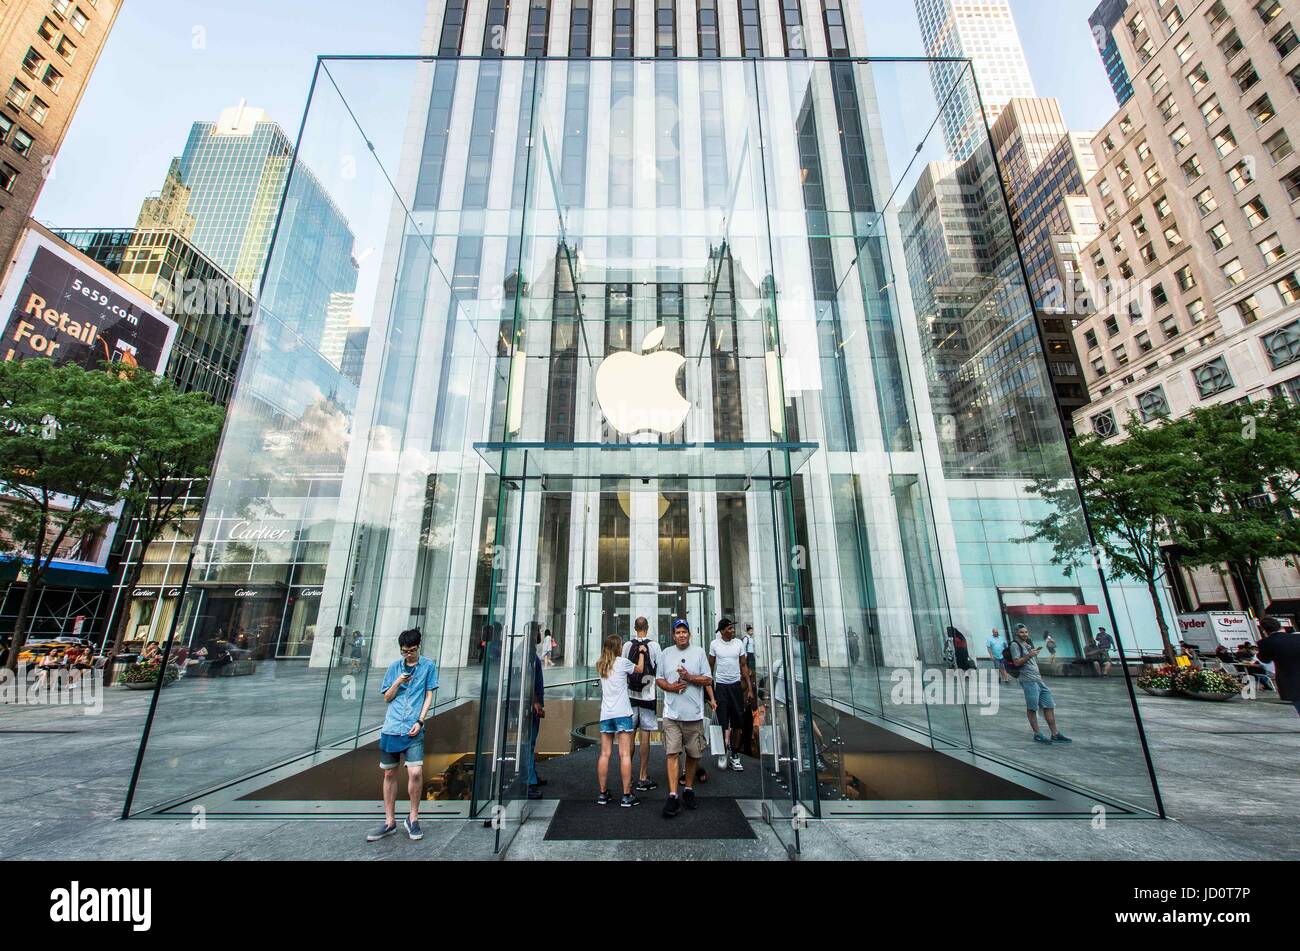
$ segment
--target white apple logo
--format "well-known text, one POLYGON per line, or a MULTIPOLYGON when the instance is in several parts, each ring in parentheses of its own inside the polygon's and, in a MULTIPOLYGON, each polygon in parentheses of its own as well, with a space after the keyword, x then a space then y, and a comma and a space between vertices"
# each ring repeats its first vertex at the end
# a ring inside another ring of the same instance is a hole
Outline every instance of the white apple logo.
POLYGON ((644 352, 655 349, 662 342, 667 328, 661 326, 647 334, 642 343, 642 354, 621 350, 605 358, 596 374, 596 394, 602 413, 613 428, 625 436, 648 430, 668 435, 680 428, 692 406, 677 389, 676 375, 685 363, 684 356, 672 351, 644 352))

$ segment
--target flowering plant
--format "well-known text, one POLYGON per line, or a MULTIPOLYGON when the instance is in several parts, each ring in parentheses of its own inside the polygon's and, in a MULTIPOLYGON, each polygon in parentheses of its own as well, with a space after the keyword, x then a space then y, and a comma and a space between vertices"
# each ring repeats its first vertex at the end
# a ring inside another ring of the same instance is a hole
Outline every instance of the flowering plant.
POLYGON ((1162 690, 1174 689, 1174 681, 1178 668, 1171 664, 1165 664, 1160 666, 1147 668, 1138 678, 1137 683, 1140 688, 1162 690))
POLYGON ((1220 694, 1238 694, 1242 688, 1238 679, 1218 671, 1209 670, 1199 667, 1181 669, 1174 674, 1173 681, 1175 689, 1185 692, 1220 694))

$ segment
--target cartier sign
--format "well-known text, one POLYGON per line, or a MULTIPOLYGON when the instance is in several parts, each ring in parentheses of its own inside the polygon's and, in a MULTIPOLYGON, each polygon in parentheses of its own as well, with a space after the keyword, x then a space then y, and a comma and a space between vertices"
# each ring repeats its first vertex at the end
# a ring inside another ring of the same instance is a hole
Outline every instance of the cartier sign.
POLYGON ((243 541, 274 541, 285 540, 291 537, 291 532, 286 529, 272 529, 263 524, 255 524, 244 520, 232 524, 229 534, 229 539, 243 541))

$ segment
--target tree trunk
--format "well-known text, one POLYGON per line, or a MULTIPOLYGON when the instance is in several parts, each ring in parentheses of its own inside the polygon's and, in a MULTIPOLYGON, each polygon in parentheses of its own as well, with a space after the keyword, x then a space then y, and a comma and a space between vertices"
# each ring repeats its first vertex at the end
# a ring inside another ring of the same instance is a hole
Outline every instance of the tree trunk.
POLYGON ((1247 597, 1248 605, 1257 619, 1263 617, 1265 608, 1262 587, 1259 577, 1258 563, 1242 562, 1233 563, 1231 567, 1236 574, 1247 597))
POLYGON ((1170 637, 1168 625, 1163 606, 1154 575, 1149 575, 1145 580, 1154 609, 1165 655, 1167 662, 1171 664, 1176 663, 1176 654, 1170 637))
POLYGON ((37 592, 37 584, 29 579, 25 586, 16 617, 9 655, 6 661, 6 668, 13 672, 17 672, 17 658, 25 643, 27 626, 33 602, 37 592))
POLYGON ((115 625, 111 649, 107 653, 109 666, 121 650, 129 621, 130 591, 135 588, 142 573, 143 564, 142 557, 133 567, 129 577, 124 577, 124 595, 120 614, 115 625))

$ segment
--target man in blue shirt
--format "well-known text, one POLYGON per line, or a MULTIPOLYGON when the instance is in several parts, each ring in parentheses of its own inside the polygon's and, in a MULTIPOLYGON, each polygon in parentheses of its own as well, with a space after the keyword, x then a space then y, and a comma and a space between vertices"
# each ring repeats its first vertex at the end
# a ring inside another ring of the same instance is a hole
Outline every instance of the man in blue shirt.
POLYGON ((396 833, 395 808, 399 759, 405 755, 408 778, 409 815, 404 821, 404 827, 412 841, 424 837, 419 825, 419 810, 423 789, 424 727, 438 683, 436 664, 420 655, 421 634, 418 628, 401 632, 398 639, 401 658, 389 665, 382 683, 383 696, 388 705, 380 740, 380 764, 383 771, 383 793, 385 809, 385 824, 367 835, 367 841, 376 841, 396 833))

